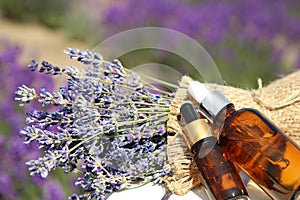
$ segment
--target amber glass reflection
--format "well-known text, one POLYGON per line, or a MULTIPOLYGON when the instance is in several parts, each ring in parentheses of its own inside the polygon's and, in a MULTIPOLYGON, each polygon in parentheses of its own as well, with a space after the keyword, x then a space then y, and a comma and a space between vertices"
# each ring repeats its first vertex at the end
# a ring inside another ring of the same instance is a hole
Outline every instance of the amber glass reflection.
POLYGON ((194 155, 194 159, 199 170, 203 180, 207 188, 211 190, 212 195, 218 200, 224 200, 236 197, 243 195, 248 195, 242 181, 233 164, 229 161, 220 145, 217 143, 217 139, 212 136, 203 139, 197 142, 192 148, 194 155))
POLYGON ((232 161, 237 163, 252 179, 274 199, 291 199, 293 195, 300 185, 300 148, 294 143, 264 116, 256 110, 250 109, 242 109, 231 113, 226 120, 220 138, 220 143, 225 151, 229 156, 232 161))

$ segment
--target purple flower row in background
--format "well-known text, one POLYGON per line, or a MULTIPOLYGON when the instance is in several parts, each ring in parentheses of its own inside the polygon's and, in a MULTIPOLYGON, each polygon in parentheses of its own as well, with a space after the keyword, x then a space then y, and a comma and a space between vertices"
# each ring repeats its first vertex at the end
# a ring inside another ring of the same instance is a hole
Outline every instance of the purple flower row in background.
POLYGON ((216 0, 211 1, 205 0, 198 3, 187 4, 182 1, 155 0, 151 1, 143 0, 127 0, 125 1, 117 1, 109 5, 106 9, 103 15, 103 21, 108 28, 112 31, 137 27, 142 25, 159 26, 170 28, 180 31, 190 36, 198 38, 200 36, 203 41, 217 43, 221 40, 227 37, 231 37, 243 40, 263 40, 261 39, 269 40, 279 35, 283 34, 291 41, 299 40, 300 28, 300 21, 292 9, 296 11, 295 6, 300 6, 300 4, 292 0, 283 1, 279 0, 268 0, 262 1, 256 0, 234 1, 221 2, 216 0))
MULTIPOLYGON (((21 48, 10 44, 6 41, 2 41, 0 51, 0 82, 1 88, 0 92, 1 96, 0 101, 0 152, 1 156, 0 163, 0 199, 5 199, 9 200, 18 199, 44 199, 46 200, 55 199, 59 200, 64 198, 64 193, 59 183, 54 179, 47 182, 47 183, 38 177, 31 178, 29 175, 28 168, 25 164, 26 161, 38 157, 41 153, 36 149, 35 144, 26 146, 22 144, 22 140, 19 136, 19 130, 23 127, 24 121, 23 113, 14 102, 15 93, 14 93, 18 86, 24 83, 31 85, 41 85, 49 89, 53 88, 53 82, 51 78, 46 76, 36 76, 31 73, 29 74, 27 68, 19 63, 19 58, 21 54, 21 48), (42 191, 39 187, 43 189, 42 191)), ((37 106, 36 105, 32 105, 30 109, 37 106)))
MULTIPOLYGON (((173 1, 165 0, 155 0, 151 1, 143 0, 127 0, 125 1, 116 1, 108 5, 102 14, 103 22, 106 28, 108 28, 110 34, 116 33, 120 31, 141 26, 156 26, 174 29, 184 33, 206 44, 206 48, 213 44, 221 46, 221 42, 225 40, 232 40, 240 42, 258 42, 265 43, 273 49, 273 57, 281 56, 286 46, 299 44, 300 40, 300 15, 299 11, 300 5, 300 1, 289 0, 285 1, 277 0, 267 0, 261 1, 257 0, 233 1, 214 1, 203 0, 199 2, 188 3, 178 0, 173 1), (280 38, 284 38, 285 44, 283 47, 276 46, 274 42, 280 38)), ((300 67, 300 60, 298 58, 297 67, 300 67)))

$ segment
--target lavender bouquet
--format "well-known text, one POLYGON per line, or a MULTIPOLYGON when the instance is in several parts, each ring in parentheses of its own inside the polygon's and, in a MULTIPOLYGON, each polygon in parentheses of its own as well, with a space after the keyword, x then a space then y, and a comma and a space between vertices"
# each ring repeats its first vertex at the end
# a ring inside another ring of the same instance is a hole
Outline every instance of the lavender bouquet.
POLYGON ((26 121, 27 126, 20 131, 20 135, 24 138, 24 143, 28 145, 33 142, 37 143, 38 148, 43 150, 44 155, 36 160, 31 160, 27 162, 31 175, 39 175, 45 179, 54 168, 62 168, 65 173, 73 172, 78 174, 76 185, 82 188, 84 193, 71 195, 70 199, 106 199, 112 192, 139 186, 149 182, 162 183, 162 177, 171 172, 170 168, 166 163, 166 140, 167 134, 165 125, 172 98, 172 94, 162 91, 151 84, 142 80, 139 75, 123 67, 120 61, 116 60, 112 62, 105 61, 100 54, 88 50, 68 49, 64 52, 72 59, 79 61, 83 66, 79 67, 70 66, 61 68, 44 61, 40 64, 35 60, 28 66, 30 70, 52 75, 60 75, 64 74, 68 76, 67 86, 60 87, 59 91, 53 92, 41 88, 39 93, 33 88, 24 85, 20 86, 16 92, 15 100, 20 101, 20 106, 36 100, 43 106, 55 106, 57 110, 50 112, 35 110, 27 113, 26 121))

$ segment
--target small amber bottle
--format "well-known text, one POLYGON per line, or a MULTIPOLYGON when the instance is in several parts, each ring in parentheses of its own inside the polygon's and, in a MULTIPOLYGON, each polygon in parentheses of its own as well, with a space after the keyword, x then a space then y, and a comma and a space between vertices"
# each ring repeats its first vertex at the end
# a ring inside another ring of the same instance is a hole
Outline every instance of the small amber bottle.
POLYGON ((299 198, 300 191, 300 148, 292 141, 269 120, 262 114, 256 110, 247 108, 235 110, 234 105, 222 94, 217 90, 209 92, 200 82, 192 82, 189 86, 189 92, 200 104, 200 112, 204 114, 212 123, 214 133, 218 134, 219 138, 219 142, 230 159, 249 175, 268 195, 274 199, 295 199, 299 198))
POLYGON ((218 143, 216 137, 213 136, 210 128, 205 119, 199 119, 199 118, 192 104, 190 103, 186 103, 181 106, 181 113, 187 125, 185 127, 183 133, 185 139, 188 145, 191 149, 194 155, 194 160, 199 170, 202 181, 206 187, 207 190, 210 197, 214 199, 221 200, 248 200, 249 198, 247 192, 243 183, 234 165, 229 161, 220 145, 218 143))

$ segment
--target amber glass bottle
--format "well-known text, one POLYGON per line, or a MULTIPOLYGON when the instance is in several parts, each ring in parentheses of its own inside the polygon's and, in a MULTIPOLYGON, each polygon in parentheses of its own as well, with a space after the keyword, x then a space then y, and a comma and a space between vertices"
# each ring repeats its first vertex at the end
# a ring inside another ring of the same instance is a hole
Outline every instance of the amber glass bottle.
POLYGON ((194 155, 194 160, 199 170, 199 174, 207 190, 209 195, 214 199, 221 200, 227 200, 231 199, 240 200, 248 200, 247 192, 243 183, 235 167, 229 160, 226 156, 221 147, 218 143, 216 137, 212 136, 211 130, 207 123, 204 119, 199 119, 197 114, 192 104, 186 103, 181 106, 181 113, 187 124, 184 131, 184 137, 186 140, 188 145, 191 149, 194 155))
POLYGON ((189 91, 200 103, 200 109, 213 124, 214 132, 219 135, 219 142, 230 159, 249 175, 268 195, 274 199, 296 199, 299 197, 300 179, 300 148, 262 114, 258 110, 244 108, 246 109, 235 110, 234 105, 218 91, 213 91, 208 93, 201 89, 201 95, 197 94, 197 88, 199 88, 199 84, 195 84, 189 86, 189 91), (201 96, 205 94, 205 98, 201 96))
POLYGON ((264 190, 274 199, 292 199, 296 197, 300 184, 300 150, 298 146, 288 139, 286 135, 282 132, 264 116, 256 110, 252 109, 243 109, 235 111, 232 105, 227 108, 224 126, 220 129, 221 133, 219 138, 220 142, 224 149, 233 161, 237 162, 242 169, 247 172, 250 177, 264 190))

